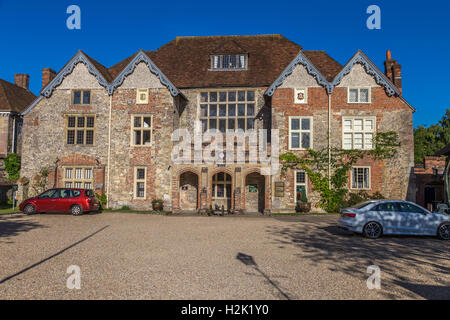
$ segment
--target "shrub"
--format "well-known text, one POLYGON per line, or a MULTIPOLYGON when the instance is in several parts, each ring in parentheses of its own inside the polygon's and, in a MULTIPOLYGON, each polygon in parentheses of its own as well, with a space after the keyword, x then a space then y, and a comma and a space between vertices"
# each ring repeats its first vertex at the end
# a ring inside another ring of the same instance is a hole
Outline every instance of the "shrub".
POLYGON ((123 211, 127 210, 130 210, 130 207, 128 206, 122 206, 120 210, 125 210, 123 211))
POLYGON ((152 204, 154 204, 161 203, 161 205, 164 201, 161 199, 154 199, 153 201, 152 199, 152 204))
POLYGON ((107 201, 107 199, 106 194, 102 194, 100 195, 96 193, 96 197, 98 200, 100 204, 103 208, 106 207, 107 201))
POLYGON ((8 179, 11 181, 16 181, 19 179, 20 175, 21 163, 20 156, 15 153, 11 153, 5 158, 4 163, 6 172, 7 171, 8 175, 8 179))

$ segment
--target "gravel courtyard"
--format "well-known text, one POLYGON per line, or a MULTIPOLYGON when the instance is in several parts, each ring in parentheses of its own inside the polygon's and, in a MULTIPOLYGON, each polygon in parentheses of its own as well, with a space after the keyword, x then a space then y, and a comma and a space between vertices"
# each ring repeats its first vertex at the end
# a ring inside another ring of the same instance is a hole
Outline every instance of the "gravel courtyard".
POLYGON ((339 230, 336 226, 337 216, 277 217, 222 217, 166 216, 125 213, 103 213, 76 217, 61 214, 23 215, 0 215, 0 299, 400 299, 450 299, 450 266, 449 243, 428 237, 386 237, 373 241, 339 230), (381 268, 381 290, 368 290, 366 280, 370 275, 365 271, 372 264, 381 268), (68 278, 67 267, 77 265, 81 270, 81 290, 70 290, 65 286, 68 278))

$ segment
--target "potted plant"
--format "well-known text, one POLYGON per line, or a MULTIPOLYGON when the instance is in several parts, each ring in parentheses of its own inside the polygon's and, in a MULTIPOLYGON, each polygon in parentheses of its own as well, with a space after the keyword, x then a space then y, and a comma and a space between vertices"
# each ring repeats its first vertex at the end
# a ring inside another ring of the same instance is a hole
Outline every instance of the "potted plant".
POLYGON ((308 201, 306 194, 306 192, 304 188, 302 188, 300 194, 300 199, 297 203, 296 211, 299 212, 305 213, 309 213, 311 209, 311 205, 308 201))
POLYGON ((163 200, 161 199, 156 199, 152 200, 152 207, 154 211, 162 211, 163 209, 163 200))

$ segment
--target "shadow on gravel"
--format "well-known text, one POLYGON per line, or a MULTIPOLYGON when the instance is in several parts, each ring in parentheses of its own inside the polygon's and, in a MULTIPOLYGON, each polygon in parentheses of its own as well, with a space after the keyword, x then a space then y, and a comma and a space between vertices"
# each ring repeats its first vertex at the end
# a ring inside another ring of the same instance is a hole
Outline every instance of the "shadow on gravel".
POLYGON ((24 218, 21 216, 15 217, 0 217, 0 239, 3 238, 15 236, 21 233, 37 228, 45 228, 45 226, 38 223, 32 221, 22 220, 24 218))
POLYGON ((265 278, 267 282, 275 288, 279 292, 281 296, 288 300, 292 300, 291 299, 274 281, 270 279, 270 277, 265 274, 262 270, 260 270, 257 264, 254 260, 253 256, 252 256, 239 252, 236 257, 237 260, 250 267, 251 267, 265 278))
POLYGON ((367 239, 355 234, 342 230, 326 221, 321 220, 314 223, 296 223, 285 227, 279 226, 270 226, 265 230, 270 234, 270 238, 281 248, 288 246, 293 246, 299 248, 298 257, 302 259, 306 259, 318 264, 327 264, 329 270, 341 272, 365 281, 369 275, 366 271, 367 266, 376 265, 380 267, 382 274, 382 290, 387 298, 399 298, 398 294, 393 293, 391 289, 400 287, 404 289, 401 295, 415 298, 416 294, 428 299, 438 299, 449 291, 450 281, 450 271, 449 242, 440 240, 430 237, 412 237, 386 236, 376 240, 367 239), (425 275, 427 279, 440 282, 438 286, 421 285, 414 277, 412 271, 416 274, 425 275), (390 275, 383 277, 383 273, 390 275), (433 290, 428 288, 433 286, 433 290))

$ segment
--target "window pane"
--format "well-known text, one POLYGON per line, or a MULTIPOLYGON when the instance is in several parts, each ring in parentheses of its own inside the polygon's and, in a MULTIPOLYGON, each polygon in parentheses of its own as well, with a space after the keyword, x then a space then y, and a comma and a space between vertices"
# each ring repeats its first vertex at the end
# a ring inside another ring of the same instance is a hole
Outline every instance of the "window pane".
POLYGON ((240 55, 239 58, 239 68, 245 68, 245 57, 244 55, 240 55))
POLYGON ((68 130, 67 133, 67 144, 74 144, 75 131, 73 130, 68 130))
POLYGON ((291 147, 294 148, 299 148, 300 146, 300 136, 298 132, 295 132, 291 133, 291 147))
POLYGON ((84 187, 86 189, 91 189, 92 188, 92 184, 89 182, 85 182, 84 187))
POLYGON ((238 116, 245 116, 245 104, 238 104, 238 116))
POLYGON ((93 144, 93 139, 94 131, 92 130, 87 130, 86 133, 86 144, 93 144))
POLYGON ((231 184, 226 184, 226 196, 227 198, 231 198, 231 184))
POLYGON ((209 129, 212 130, 213 130, 217 129, 217 120, 215 119, 210 119, 209 122, 209 129))
POLYGON ((143 127, 146 128, 150 128, 151 126, 151 117, 144 117, 143 120, 143 127))
POLYGON ((220 117, 226 116, 226 106, 225 104, 221 104, 220 106, 219 104, 219 116, 222 116, 220 117))
POLYGON ((75 125, 76 117, 72 116, 70 117, 68 117, 68 127, 75 127, 75 125))
POLYGON ((366 133, 364 136, 364 145, 365 149, 372 149, 373 145, 373 134, 370 133, 366 133))
POLYGON ((305 177, 306 177, 305 172, 301 172, 297 171, 296 174, 296 183, 299 184, 304 184, 306 180, 305 177))
POLYGON ((208 101, 213 102, 217 102, 217 92, 210 92, 209 98, 211 99, 208 101))
POLYGON ((310 133, 308 132, 302 132, 302 148, 310 148, 310 133))
POLYGON ((65 188, 72 188, 72 182, 66 182, 65 184, 65 188))
POLYGON ((255 95, 254 91, 247 91, 247 101, 254 101, 255 99, 255 95))
POLYGON ((78 130, 77 133, 77 144, 83 144, 84 142, 84 131, 80 130, 78 130))
POLYGON ((92 128, 94 127, 94 117, 87 117, 87 121, 86 126, 92 128))
POLYGON ((208 93, 206 92, 202 92, 200 95, 200 101, 203 102, 208 102, 208 93))
POLYGON ((77 125, 79 128, 83 128, 85 125, 85 117, 78 117, 77 120, 77 125))
POLYGON ((76 168, 75 171, 75 178, 78 179, 83 179, 83 169, 81 168, 76 168))
POLYGON ((136 190, 137 192, 136 197, 143 197, 145 196, 145 192, 144 187, 145 186, 144 182, 137 182, 136 186, 136 190))
POLYGON ((352 120, 344 120, 344 130, 352 130, 352 120))
POLYGON ((360 102, 369 102, 369 90, 367 89, 360 89, 360 102))
POLYGON ((349 92, 349 102, 358 102, 358 89, 350 89, 349 92))
POLYGON ((82 188, 82 182, 75 182, 75 188, 82 188))
POLYGON ((224 197, 224 184, 217 184, 217 197, 224 197))
POLYGON ((219 101, 223 102, 227 100, 226 99, 227 93, 225 92, 220 92, 219 95, 219 101))
POLYGON ((302 130, 310 130, 310 119, 306 118, 304 118, 301 120, 302 130))
POLYGON ((254 120, 255 119, 249 118, 247 120, 247 130, 255 129, 254 128, 254 120))
POLYGON ((229 68, 229 56, 225 55, 223 56, 222 57, 222 68, 229 68))
POLYGON ((221 132, 225 132, 226 130, 226 119, 219 119, 219 129, 221 132))
POLYGON ((343 144, 343 148, 347 150, 348 150, 352 149, 352 134, 350 133, 345 133, 344 135, 343 144))
POLYGON ((91 179, 92 177, 92 169, 90 168, 86 168, 85 171, 85 179, 91 179))
POLYGON ((141 117, 137 116, 135 116, 134 119, 134 127, 141 127, 141 117))
POLYGON ((207 120, 205 119, 203 120, 201 120, 202 128, 202 132, 205 132, 207 129, 207 120))
POLYGON ((300 128, 300 119, 291 119, 291 130, 299 130, 300 128))
POLYGON ((369 168, 365 168, 363 169, 364 171, 364 188, 368 189, 369 187, 369 168))
POLYGON ((237 63, 236 62, 236 57, 235 55, 231 55, 229 58, 229 67, 232 68, 236 68, 237 63))
POLYGON ((214 105, 209 105, 209 115, 210 117, 214 117, 217 116, 217 105, 213 104, 214 105))
POLYGON ((235 119, 228 119, 228 129, 233 130, 235 130, 235 119))
POLYGON ((245 91, 238 91, 238 101, 245 101, 245 91))
POLYGON ((247 107, 247 115, 249 116, 253 116, 255 111, 255 107, 254 104, 248 104, 247 107))
POLYGON ((141 131, 139 130, 134 130, 134 144, 137 145, 141 145, 141 131))
POLYGON ((354 122, 354 130, 357 131, 362 131, 363 127, 363 120, 361 119, 355 119, 354 122))
POLYGON ((231 116, 235 116, 236 114, 236 106, 235 104, 232 104, 228 105, 228 115, 231 116))
POLYGON ((372 131, 373 129, 373 121, 371 120, 365 120, 365 130, 368 131, 372 131))
POLYGON ((137 176, 135 177, 139 180, 141 180, 145 179, 145 169, 143 168, 139 168, 136 170, 137 176))
POLYGON ((352 188, 357 188, 357 169, 355 168, 353 169, 352 180, 352 188))
POLYGON ((151 131, 149 130, 143 130, 143 145, 149 145, 151 142, 151 131))
POLYGON ((236 93, 235 91, 232 91, 228 92, 228 101, 236 101, 236 93))
POLYGON ((208 105, 201 105, 200 110, 200 117, 207 117, 208 115, 208 105))
POLYGON ((68 179, 72 179, 73 175, 73 169, 71 168, 66 168, 65 173, 65 178, 68 179))
POLYGON ((245 118, 238 118, 238 130, 241 129, 245 131, 245 118))
POLYGON ((73 104, 81 104, 81 91, 74 91, 73 94, 73 104))
POLYGON ((353 136, 354 139, 353 142, 354 149, 362 149, 363 145, 363 134, 361 133, 355 133, 353 136))
POLYGON ((83 91, 83 104, 90 104, 90 91, 83 91))

